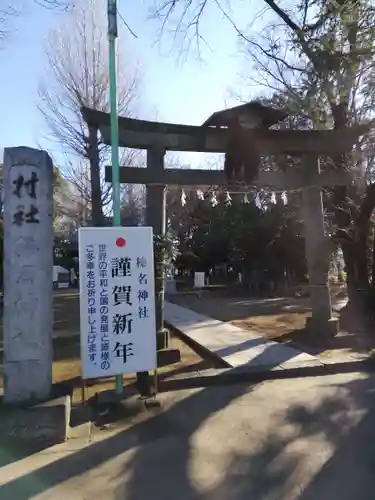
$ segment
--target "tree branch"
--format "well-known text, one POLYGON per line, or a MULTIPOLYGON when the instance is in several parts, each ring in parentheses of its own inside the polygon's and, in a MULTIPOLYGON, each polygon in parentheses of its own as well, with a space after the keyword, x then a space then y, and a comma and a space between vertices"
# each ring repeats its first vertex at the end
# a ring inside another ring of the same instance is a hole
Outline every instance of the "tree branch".
MULTIPOLYGON (((109 112, 109 88, 107 43, 105 10, 94 0, 86 0, 88 5, 84 4, 62 15, 60 25, 50 33, 46 50, 48 66, 45 77, 41 80, 38 91, 40 100, 39 108, 48 130, 48 139, 58 144, 66 152, 68 159, 69 180, 73 183, 81 198, 87 203, 99 203, 102 208, 111 202, 111 186, 104 182, 104 164, 109 161, 110 147, 100 142, 96 145, 92 144, 93 135, 90 136, 88 128, 81 114, 81 107, 84 106, 109 112), (92 200, 92 193, 98 192, 101 185, 101 199, 92 200), (91 164, 91 176, 87 165, 91 164)), ((126 61, 126 73, 118 57, 118 114, 132 116, 137 101, 140 81, 139 66, 129 70, 129 60, 126 61)), ((127 150, 127 161, 131 161, 133 155, 127 150)))

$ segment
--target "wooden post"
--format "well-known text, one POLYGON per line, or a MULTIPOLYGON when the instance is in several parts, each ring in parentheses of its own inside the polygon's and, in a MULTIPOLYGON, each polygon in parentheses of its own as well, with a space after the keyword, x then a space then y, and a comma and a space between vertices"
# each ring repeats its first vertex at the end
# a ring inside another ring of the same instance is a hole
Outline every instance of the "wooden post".
MULTIPOLYGON (((330 293, 328 273, 330 256, 329 247, 329 237, 325 234, 322 189, 318 186, 310 186, 302 189, 302 210, 305 227, 305 238, 306 256, 308 267, 311 306, 312 310, 312 317, 307 319, 306 326, 318 335, 326 335, 333 336, 338 333, 338 320, 332 317, 332 313, 330 293)), ((313 155, 305 155, 303 159, 307 171, 311 172, 320 173, 320 168, 318 156, 313 155)))

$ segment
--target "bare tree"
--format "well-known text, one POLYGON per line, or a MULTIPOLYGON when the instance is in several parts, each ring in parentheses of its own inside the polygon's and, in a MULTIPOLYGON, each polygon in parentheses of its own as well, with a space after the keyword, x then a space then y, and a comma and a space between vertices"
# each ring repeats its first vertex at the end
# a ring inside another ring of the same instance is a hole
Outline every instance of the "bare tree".
MULTIPOLYGON (((82 197, 87 198, 87 182, 82 189, 82 176, 90 180, 90 190, 92 222, 96 225, 103 225, 105 208, 110 200, 110 192, 104 181, 103 170, 104 165, 109 159, 109 147, 101 143, 97 129, 87 126, 80 112, 82 105, 109 113, 108 44, 107 40, 105 10, 100 0, 83 0, 63 15, 58 28, 52 31, 48 39, 46 52, 48 68, 39 86, 40 109, 49 131, 49 139, 57 143, 69 159, 66 171, 67 176, 76 186, 82 197)), ((131 116, 137 100, 140 81, 139 67, 135 65, 129 70, 129 61, 121 65, 123 61, 118 52, 118 114, 131 116), (126 72, 122 70, 126 65, 126 72)), ((128 165, 132 164, 135 155, 130 151, 125 151, 122 162, 128 165)))
POLYGON ((5 6, 0 7, 0 49, 1 49, 5 40, 7 39, 12 27, 12 20, 18 15, 18 11, 14 7, 9 4, 5 6))
POLYGON ((144 222, 146 198, 146 190, 144 185, 127 184, 123 186, 121 194, 121 224, 125 226, 136 226, 144 222))
MULTIPOLYGON (((12 0, 12 2, 8 2, 8 5, 0 5, 0 50, 3 44, 11 32, 13 27, 12 21, 20 15, 25 14, 31 7, 39 6, 51 10, 53 9, 57 11, 65 11, 74 4, 71 0, 32 0, 26 1, 16 0, 12 0)), ((3 1, 3 3, 7 3, 3 1)))
MULTIPOLYGON (((282 92, 294 105, 294 109, 307 115, 315 128, 331 128, 342 129, 364 118, 373 119, 375 68, 375 39, 373 32, 375 9, 373 0, 264 0, 260 2, 252 1, 251 7, 262 7, 264 21, 260 18, 261 28, 255 35, 254 30, 249 30, 249 21, 254 21, 253 11, 249 10, 249 18, 245 20, 244 11, 235 0, 159 0, 153 15, 161 21, 162 31, 168 25, 174 27, 174 37, 182 33, 188 41, 193 36, 199 42, 204 36, 202 18, 209 5, 214 5, 232 26, 236 35, 244 42, 256 70, 246 75, 247 82, 260 84, 273 92, 282 92), (242 25, 235 21, 235 12, 237 7, 241 9, 242 25)), ((342 247, 348 272, 350 296, 360 303, 364 293, 357 294, 357 290, 368 291, 370 283, 369 277, 368 246, 371 219, 375 205, 374 160, 373 137, 360 138, 351 154, 338 155, 331 160, 335 168, 350 169, 359 165, 367 167, 367 175, 361 182, 349 187, 333 187, 332 192, 332 205, 337 230, 335 235, 342 247)), ((373 279, 372 287, 375 292, 373 279)))

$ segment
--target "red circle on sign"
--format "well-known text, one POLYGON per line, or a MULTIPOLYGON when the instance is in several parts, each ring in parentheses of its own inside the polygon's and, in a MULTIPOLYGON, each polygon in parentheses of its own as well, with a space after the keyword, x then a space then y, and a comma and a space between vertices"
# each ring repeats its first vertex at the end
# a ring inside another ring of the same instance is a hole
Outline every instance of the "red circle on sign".
POLYGON ((116 239, 116 246, 119 247, 124 247, 126 244, 126 240, 122 237, 120 237, 116 239))

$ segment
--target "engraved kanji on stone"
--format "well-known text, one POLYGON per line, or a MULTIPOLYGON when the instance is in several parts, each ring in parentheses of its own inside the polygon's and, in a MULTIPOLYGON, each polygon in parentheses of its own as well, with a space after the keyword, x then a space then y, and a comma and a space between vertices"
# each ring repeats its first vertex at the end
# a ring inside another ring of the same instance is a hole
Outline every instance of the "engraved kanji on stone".
POLYGON ((15 188, 13 192, 19 199, 22 195, 21 193, 22 187, 25 187, 27 195, 32 198, 36 199, 36 185, 39 181, 38 177, 36 172, 32 172, 31 176, 29 180, 25 180, 24 176, 21 173, 13 182, 15 188))

